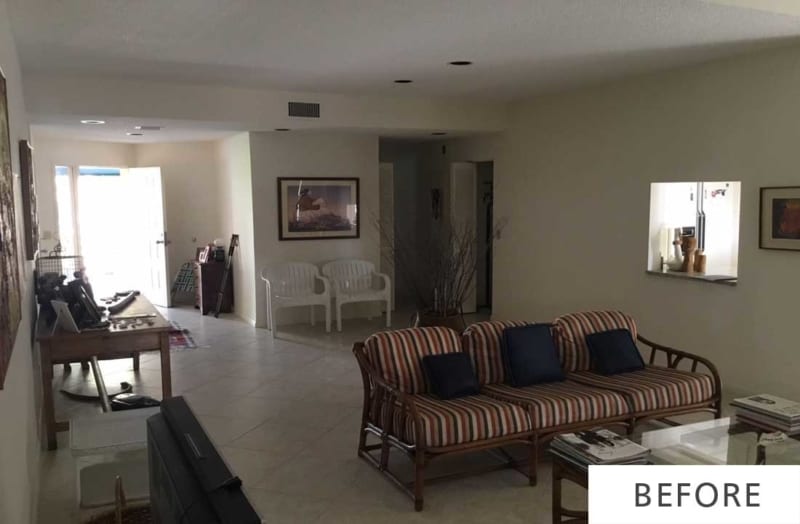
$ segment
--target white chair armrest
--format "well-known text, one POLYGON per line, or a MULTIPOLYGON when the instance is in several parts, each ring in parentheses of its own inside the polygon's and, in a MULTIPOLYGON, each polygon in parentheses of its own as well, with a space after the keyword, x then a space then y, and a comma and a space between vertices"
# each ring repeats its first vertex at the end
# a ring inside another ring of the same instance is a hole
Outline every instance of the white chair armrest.
POLYGON ((390 278, 387 274, 383 273, 379 273, 377 272, 373 275, 382 279, 384 284, 384 288, 382 289, 387 289, 391 288, 391 280, 390 278))
POLYGON ((265 274, 267 268, 263 268, 260 273, 260 275, 261 279, 265 282, 267 299, 270 300, 272 296, 272 288, 270 279, 267 277, 266 272, 265 274))
POLYGON ((331 285, 330 280, 326 277, 318 275, 315 275, 315 278, 321 281, 323 285, 323 288, 322 295, 330 295, 331 285))

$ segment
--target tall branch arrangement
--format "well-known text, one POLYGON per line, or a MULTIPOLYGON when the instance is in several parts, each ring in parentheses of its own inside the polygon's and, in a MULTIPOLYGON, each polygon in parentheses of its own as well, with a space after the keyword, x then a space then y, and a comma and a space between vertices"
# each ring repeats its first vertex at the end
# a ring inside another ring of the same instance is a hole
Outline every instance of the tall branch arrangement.
POLYGON ((390 248, 383 254, 394 267, 395 273, 405 286, 412 291, 418 312, 444 317, 461 314, 462 304, 475 286, 475 278, 478 261, 492 246, 493 240, 499 236, 504 223, 496 225, 487 235, 486 250, 479 249, 476 228, 465 224, 452 224, 439 220, 422 237, 403 234, 378 220, 377 224, 381 235, 390 248))

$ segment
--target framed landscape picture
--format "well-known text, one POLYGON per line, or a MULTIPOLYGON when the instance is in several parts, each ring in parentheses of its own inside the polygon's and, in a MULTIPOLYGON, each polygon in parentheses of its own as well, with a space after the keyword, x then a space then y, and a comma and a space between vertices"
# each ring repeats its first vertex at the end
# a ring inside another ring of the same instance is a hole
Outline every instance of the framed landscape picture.
POLYGON ((765 249, 794 250, 800 251, 800 186, 795 187, 767 187, 761 188, 760 218, 760 238, 759 247, 765 249))
POLYGON ((34 260, 35 256, 39 249, 38 220, 37 206, 33 168, 32 149, 30 143, 26 140, 19 140, 21 188, 23 212, 26 255, 26 260, 34 260))
POLYGON ((0 389, 2 389, 21 317, 19 266, 17 248, 11 156, 10 128, 8 116, 7 90, 5 77, 0 69, 0 389))
POLYGON ((327 239, 358 238, 360 234, 358 211, 359 199, 359 178, 278 178, 278 220, 280 240, 304 240, 327 239))

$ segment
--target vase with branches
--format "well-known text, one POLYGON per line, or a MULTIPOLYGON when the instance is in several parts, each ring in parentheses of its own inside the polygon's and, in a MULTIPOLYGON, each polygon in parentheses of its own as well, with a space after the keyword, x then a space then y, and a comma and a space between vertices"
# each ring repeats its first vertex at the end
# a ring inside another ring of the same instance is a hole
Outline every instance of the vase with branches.
POLYGON ((436 221, 422 234, 412 235, 378 222, 378 229, 388 248, 383 252, 388 262, 393 265, 398 281, 408 289, 415 302, 416 311, 414 326, 443 325, 459 330, 464 328, 462 305, 474 288, 478 260, 489 250, 505 224, 500 222, 487 232, 486 242, 481 246, 475 228, 468 224, 445 221, 436 221))

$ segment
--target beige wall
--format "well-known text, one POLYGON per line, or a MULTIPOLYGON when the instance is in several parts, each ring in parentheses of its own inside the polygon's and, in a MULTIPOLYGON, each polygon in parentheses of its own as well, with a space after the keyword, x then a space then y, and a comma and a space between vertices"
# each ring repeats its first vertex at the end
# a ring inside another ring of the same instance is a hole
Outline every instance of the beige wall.
MULTIPOLYGON (((251 144, 253 187, 253 218, 255 226, 255 267, 257 271, 267 264, 289 261, 303 261, 319 264, 341 258, 356 258, 370 260, 378 266, 380 261, 379 235, 374 223, 379 214, 378 183, 378 137, 374 135, 340 133, 304 132, 290 133, 260 132, 251 134, 251 144), (343 239, 296 241, 278 241, 277 177, 356 177, 360 179, 360 195, 359 216, 361 223, 359 239, 343 239)), ((256 297, 258 325, 264 325, 265 291, 259 278, 256 297)), ((344 308, 344 316, 364 310, 358 305, 351 305, 344 308)), ((277 322, 297 318, 283 312, 277 317, 277 322)), ((307 318, 307 312, 303 312, 303 319, 307 318)))
POLYGON ((798 383, 797 335, 800 253, 758 250, 759 186, 799 185, 797 140, 800 135, 800 49, 796 48, 748 56, 533 100, 521 108, 505 142, 495 172, 495 213, 511 219, 495 252, 495 317, 546 320, 565 312, 598 308, 620 308, 636 315, 643 333, 652 339, 710 357, 719 367, 728 393, 768 391, 792 397, 800 395, 798 383), (648 276, 644 272, 647 258, 649 189, 650 182, 704 180, 742 181, 739 286, 731 287, 648 276))
POLYGON ((3 388, 0 392, 0 520, 3 524, 25 524, 35 521, 39 478, 39 461, 40 449, 37 424, 37 394, 39 390, 34 379, 37 362, 30 343, 32 316, 32 265, 24 260, 24 243, 22 235, 22 225, 23 221, 19 177, 18 140, 29 138, 29 127, 23 99, 21 75, 14 42, 8 23, 6 0, 0 0, 0 64, 7 83, 12 160, 17 230, 17 244, 20 257, 20 270, 22 305, 22 316, 3 388))
POLYGON ((256 268, 254 264, 254 232, 253 213, 254 209, 250 141, 250 133, 243 133, 218 142, 218 153, 220 189, 219 197, 222 229, 239 235, 240 245, 234 256, 233 266, 235 314, 253 324, 256 322, 256 289, 257 285, 256 268))

